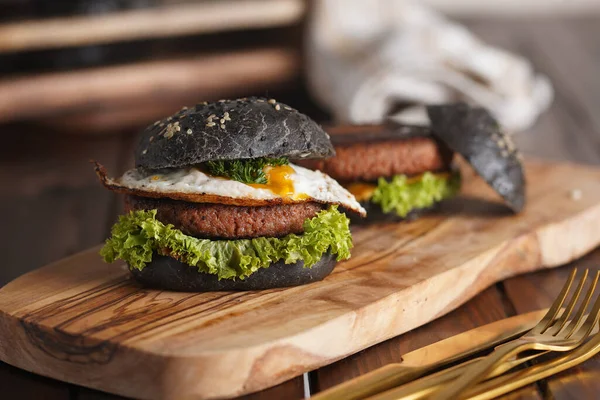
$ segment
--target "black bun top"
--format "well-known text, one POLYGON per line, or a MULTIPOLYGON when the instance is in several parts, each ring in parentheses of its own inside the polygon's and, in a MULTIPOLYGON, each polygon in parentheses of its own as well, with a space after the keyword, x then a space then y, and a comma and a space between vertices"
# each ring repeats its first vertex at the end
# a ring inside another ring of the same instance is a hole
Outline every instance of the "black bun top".
POLYGON ((222 100, 211 103, 202 103, 190 108, 184 108, 172 116, 156 122, 144 130, 139 144, 135 152, 135 166, 150 169, 182 167, 212 160, 224 160, 287 156, 293 159, 308 158, 323 158, 333 156, 335 152, 327 134, 309 117, 286 105, 271 99, 253 97, 234 100, 222 100))
POLYGON ((446 105, 428 106, 427 110, 431 123, 433 133, 452 150, 461 154, 472 165, 475 170, 495 191, 501 195, 511 209, 516 212, 520 211, 525 203, 525 179, 520 157, 511 139, 501 131, 498 123, 486 109, 471 107, 463 103, 446 105))

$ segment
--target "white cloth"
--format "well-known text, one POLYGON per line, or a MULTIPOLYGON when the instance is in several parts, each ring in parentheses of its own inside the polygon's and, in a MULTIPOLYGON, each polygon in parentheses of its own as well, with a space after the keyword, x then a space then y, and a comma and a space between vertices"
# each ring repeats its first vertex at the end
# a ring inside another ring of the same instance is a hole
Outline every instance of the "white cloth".
POLYGON ((553 97, 552 87, 547 78, 534 73, 529 62, 517 56, 484 44, 463 27, 449 20, 419 3, 407 0, 315 0, 308 33, 307 48, 307 72, 310 88, 314 96, 333 113, 338 122, 363 123, 380 122, 399 104, 410 105, 394 115, 397 119, 413 123, 428 123, 422 105, 463 100, 489 109, 506 129, 513 131, 524 129, 532 125, 538 115, 548 107, 553 97))

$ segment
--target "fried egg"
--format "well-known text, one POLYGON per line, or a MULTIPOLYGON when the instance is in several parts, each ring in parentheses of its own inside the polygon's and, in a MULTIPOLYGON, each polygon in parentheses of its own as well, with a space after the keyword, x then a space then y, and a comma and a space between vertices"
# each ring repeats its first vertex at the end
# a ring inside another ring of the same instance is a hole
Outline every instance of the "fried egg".
POLYGON ((193 202, 201 202, 227 204, 243 206, 255 206, 277 204, 290 204, 311 201, 329 204, 336 204, 362 215, 366 215, 365 211, 352 195, 336 181, 324 173, 307 169, 293 164, 265 168, 268 184, 248 184, 225 178, 210 175, 195 167, 165 170, 158 172, 145 172, 139 169, 131 169, 117 179, 108 178, 102 165, 96 164, 96 171, 105 186, 113 191, 148 197, 160 198, 162 197, 193 202))

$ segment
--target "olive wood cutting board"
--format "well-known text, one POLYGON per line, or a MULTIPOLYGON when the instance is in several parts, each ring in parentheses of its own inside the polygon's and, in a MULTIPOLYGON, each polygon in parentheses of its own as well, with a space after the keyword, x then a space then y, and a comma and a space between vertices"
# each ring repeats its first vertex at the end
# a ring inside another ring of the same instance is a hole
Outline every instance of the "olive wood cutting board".
POLYGON ((263 291, 195 294, 145 290, 129 280, 125 264, 104 264, 96 247, 22 276, 0 289, 0 359, 10 364, 46 376, 105 391, 137 398, 205 399, 229 397, 264 389, 424 324, 456 308, 493 283, 513 275, 567 263, 600 245, 600 169, 569 164, 527 162, 528 203, 523 213, 516 216, 506 211, 490 189, 466 167, 462 196, 449 202, 439 212, 412 222, 357 228, 354 233, 355 245, 351 260, 339 264, 325 281, 299 287, 263 291))

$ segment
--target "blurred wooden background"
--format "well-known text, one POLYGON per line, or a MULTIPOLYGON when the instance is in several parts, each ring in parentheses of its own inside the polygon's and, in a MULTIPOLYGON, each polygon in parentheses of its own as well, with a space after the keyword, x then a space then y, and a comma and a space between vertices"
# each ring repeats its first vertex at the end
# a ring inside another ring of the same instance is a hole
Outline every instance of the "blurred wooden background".
POLYGON ((39 0, 0 0, 0 122, 30 122, 64 132, 94 134, 130 128, 138 128, 187 104, 205 100, 281 91, 298 84, 301 74, 302 30, 308 5, 304 0, 206 0, 202 1, 166 0, 64 0, 50 2, 39 0))
MULTIPOLYGON (((310 0, 0 0, 0 125, 9 123, 26 124, 28 129, 41 129, 56 134, 103 134, 139 128, 186 105, 200 101, 257 94, 272 96, 294 93, 290 98, 281 98, 317 118, 325 116, 307 96, 303 82, 303 36, 312 4, 310 0)), ((583 14, 600 10, 600 0, 508 0, 501 3, 470 0, 426 0, 432 5, 449 14, 509 14, 527 24, 529 16, 552 13, 583 14)), ((374 7, 381 6, 386 0, 372 2, 374 7)))

